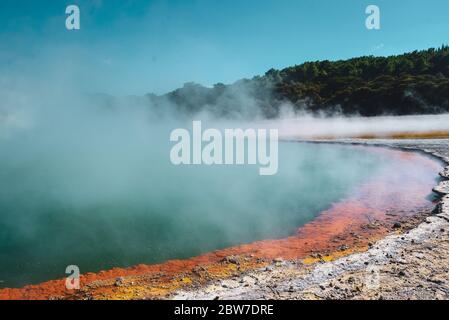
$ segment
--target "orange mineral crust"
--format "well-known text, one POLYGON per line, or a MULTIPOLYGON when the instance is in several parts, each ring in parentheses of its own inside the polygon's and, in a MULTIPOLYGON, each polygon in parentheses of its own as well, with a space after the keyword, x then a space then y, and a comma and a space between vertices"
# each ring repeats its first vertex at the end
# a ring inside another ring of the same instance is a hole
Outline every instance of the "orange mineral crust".
POLYGON ((264 240, 216 251, 186 260, 175 260, 153 265, 140 265, 129 268, 117 268, 97 273, 87 273, 81 277, 81 290, 65 290, 65 280, 55 280, 36 285, 30 285, 20 289, 0 289, 0 299, 122 299, 165 298, 173 291, 184 287, 204 284, 212 280, 230 277, 255 268, 266 266, 274 259, 302 260, 304 266, 322 260, 331 260, 353 252, 366 249, 371 243, 391 232, 397 232, 415 226, 432 210, 434 204, 429 196, 435 184, 436 173, 441 169, 441 164, 435 160, 418 153, 375 147, 352 146, 347 148, 363 148, 368 152, 375 152, 386 165, 373 175, 367 174, 367 180, 359 185, 346 199, 333 204, 313 221, 299 228, 295 234, 287 238, 264 240))

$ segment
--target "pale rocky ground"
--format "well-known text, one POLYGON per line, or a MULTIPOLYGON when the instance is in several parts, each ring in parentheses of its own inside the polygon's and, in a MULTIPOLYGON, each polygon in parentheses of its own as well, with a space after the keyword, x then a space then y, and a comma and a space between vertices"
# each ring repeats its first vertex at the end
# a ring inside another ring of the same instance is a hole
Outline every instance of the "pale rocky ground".
MULTIPOLYGON (((374 244, 367 252, 353 254, 331 262, 325 262, 307 266, 298 261, 274 261, 270 266, 230 279, 214 282, 202 287, 179 291, 170 296, 174 299, 449 299, 449 182, 441 181, 433 190, 442 195, 442 200, 433 213, 415 228, 404 233, 390 235, 374 244)), ((449 165, 449 139, 439 139, 437 140, 372 140, 368 141, 356 140, 342 140, 341 143, 361 143, 414 149, 437 156, 449 165)), ((449 166, 440 174, 445 179, 449 179, 449 166)))

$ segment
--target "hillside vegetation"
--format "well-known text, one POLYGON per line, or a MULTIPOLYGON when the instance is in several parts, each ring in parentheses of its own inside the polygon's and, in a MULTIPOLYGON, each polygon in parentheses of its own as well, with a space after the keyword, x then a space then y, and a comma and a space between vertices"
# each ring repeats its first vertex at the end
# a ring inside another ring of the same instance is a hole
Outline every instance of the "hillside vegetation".
POLYGON ((259 113, 268 118, 279 116, 280 106, 286 103, 292 105, 294 109, 317 113, 331 114, 338 112, 348 115, 374 116, 388 114, 400 115, 423 114, 431 114, 449 112, 449 46, 442 46, 441 48, 418 51, 395 56, 383 57, 366 56, 347 60, 308 62, 281 70, 270 69, 264 76, 257 76, 251 79, 244 79, 230 85, 216 84, 212 89, 193 83, 189 83, 178 89, 163 96, 146 95, 156 105, 168 102, 175 105, 178 111, 190 113, 194 113, 206 110, 218 116, 232 116, 236 114, 252 117, 259 113))

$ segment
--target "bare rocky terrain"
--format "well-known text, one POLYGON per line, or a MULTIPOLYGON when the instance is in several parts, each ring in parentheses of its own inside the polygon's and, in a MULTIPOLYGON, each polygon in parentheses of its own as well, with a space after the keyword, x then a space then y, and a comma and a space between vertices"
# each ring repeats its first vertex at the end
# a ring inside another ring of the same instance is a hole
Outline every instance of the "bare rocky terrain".
POLYGON ((433 190, 441 196, 441 200, 433 212, 428 214, 419 225, 408 231, 394 233, 371 245, 367 251, 352 254, 330 262, 322 261, 312 265, 306 265, 299 261, 274 260, 268 267, 260 268, 226 280, 218 280, 201 287, 180 290, 170 295, 171 299, 449 299, 449 139, 409 140, 358 140, 353 139, 338 141, 342 143, 377 145, 416 150, 439 158, 447 165, 441 173, 441 179, 433 190))

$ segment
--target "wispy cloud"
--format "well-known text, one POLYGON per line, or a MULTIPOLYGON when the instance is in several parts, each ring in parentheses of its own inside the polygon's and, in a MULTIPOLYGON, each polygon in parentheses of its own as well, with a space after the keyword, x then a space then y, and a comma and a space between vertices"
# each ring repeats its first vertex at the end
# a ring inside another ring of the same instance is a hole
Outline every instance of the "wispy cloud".
POLYGON ((371 47, 371 50, 375 51, 383 49, 385 47, 384 43, 380 43, 380 44, 375 45, 371 47))

